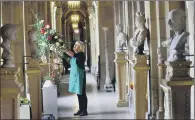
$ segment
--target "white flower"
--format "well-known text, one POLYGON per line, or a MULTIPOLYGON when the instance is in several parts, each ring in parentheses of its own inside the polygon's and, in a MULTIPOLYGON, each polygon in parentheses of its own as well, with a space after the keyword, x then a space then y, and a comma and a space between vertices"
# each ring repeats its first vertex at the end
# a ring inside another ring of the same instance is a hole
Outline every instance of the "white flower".
POLYGON ((62 39, 59 39, 59 42, 63 42, 62 39))
POLYGON ((51 45, 50 50, 54 50, 54 47, 52 46, 51 45))
POLYGON ((60 44, 58 41, 56 44, 57 47, 61 45, 60 44))
POLYGON ((47 25, 44 27, 48 29, 48 28, 51 26, 47 25))
POLYGON ((53 37, 56 39, 58 39, 58 36, 53 37))
POLYGON ((41 24, 45 21, 43 20, 39 21, 39 23, 41 24))
POLYGON ((50 30, 50 34, 54 34, 55 31, 54 30, 50 30))
POLYGON ((45 55, 42 55, 41 59, 43 63, 47 63, 47 59, 45 55))
POLYGON ((58 69, 58 65, 54 64, 53 67, 54 71, 56 69, 58 69))

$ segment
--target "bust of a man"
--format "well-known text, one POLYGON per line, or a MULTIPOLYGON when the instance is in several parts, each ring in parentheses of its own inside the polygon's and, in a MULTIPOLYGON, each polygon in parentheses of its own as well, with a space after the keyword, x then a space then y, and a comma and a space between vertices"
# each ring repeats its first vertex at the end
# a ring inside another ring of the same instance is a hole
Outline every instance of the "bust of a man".
POLYGON ((124 47, 126 47, 127 35, 123 32, 123 28, 121 24, 119 24, 116 26, 117 36, 117 51, 123 51, 124 47))
POLYGON ((169 40, 162 42, 162 46, 165 47, 169 47, 169 55, 167 61, 185 61, 185 56, 183 55, 185 52, 185 43, 187 42, 187 38, 189 35, 189 34, 186 30, 185 32, 186 19, 185 12, 181 9, 173 9, 168 13, 168 17, 167 21, 170 28, 170 29, 174 31, 175 35, 169 40))
POLYGON ((144 47, 145 39, 147 38, 148 34, 148 30, 145 25, 146 20, 145 18, 145 14, 140 12, 137 12, 136 15, 136 19, 135 23, 136 27, 135 36, 134 38, 131 38, 130 42, 132 47, 133 47, 136 54, 139 55, 144 55, 143 50, 144 52, 144 47))
POLYGON ((1 46, 3 49, 2 57, 3 61, 3 65, 0 67, 15 67, 15 65, 13 63, 13 57, 11 56, 11 52, 10 43, 11 41, 16 40, 16 26, 13 24, 7 24, 3 25, 0 29, 0 34, 3 40, 4 41, 0 44, 0 48, 1 46))
POLYGON ((31 55, 32 58, 35 59, 38 57, 37 52, 37 41, 36 43, 37 34, 35 29, 33 29, 28 32, 29 38, 28 42, 29 42, 30 51, 31 55))

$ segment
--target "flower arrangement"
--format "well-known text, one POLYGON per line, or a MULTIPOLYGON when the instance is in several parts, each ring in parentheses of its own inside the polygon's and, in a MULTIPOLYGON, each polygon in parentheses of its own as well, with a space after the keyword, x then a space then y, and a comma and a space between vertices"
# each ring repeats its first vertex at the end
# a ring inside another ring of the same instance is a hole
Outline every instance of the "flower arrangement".
POLYGON ((52 34, 49 40, 50 48, 50 50, 56 53, 62 54, 65 42, 62 40, 62 34, 61 36, 58 32, 54 32, 56 33, 52 34))
POLYGON ((39 19, 37 14, 34 14, 34 15, 36 19, 36 23, 30 26, 33 26, 36 30, 37 37, 36 41, 37 39, 38 54, 40 57, 48 53, 49 51, 50 50, 56 53, 62 53, 62 49, 64 45, 64 41, 62 40, 62 36, 57 32, 55 30, 51 29, 50 25, 46 24, 44 24, 44 20, 41 20, 39 19))

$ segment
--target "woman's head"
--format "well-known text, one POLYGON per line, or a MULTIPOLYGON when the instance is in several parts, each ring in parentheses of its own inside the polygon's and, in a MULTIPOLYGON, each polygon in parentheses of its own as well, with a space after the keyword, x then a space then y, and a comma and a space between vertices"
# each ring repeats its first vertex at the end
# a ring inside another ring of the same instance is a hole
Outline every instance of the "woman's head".
POLYGON ((84 52, 84 47, 85 47, 83 42, 81 41, 77 41, 74 46, 73 51, 74 49, 75 53, 82 52, 84 52))

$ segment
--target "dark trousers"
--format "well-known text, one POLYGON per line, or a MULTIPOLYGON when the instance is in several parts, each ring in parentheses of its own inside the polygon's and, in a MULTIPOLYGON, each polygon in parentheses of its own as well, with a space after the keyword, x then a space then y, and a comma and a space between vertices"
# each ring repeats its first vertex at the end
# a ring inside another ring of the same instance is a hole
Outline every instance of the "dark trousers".
POLYGON ((87 106, 88 100, 86 94, 86 81, 84 81, 83 87, 83 91, 82 95, 77 94, 79 103, 79 110, 82 111, 87 111, 87 106))

